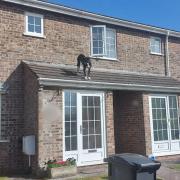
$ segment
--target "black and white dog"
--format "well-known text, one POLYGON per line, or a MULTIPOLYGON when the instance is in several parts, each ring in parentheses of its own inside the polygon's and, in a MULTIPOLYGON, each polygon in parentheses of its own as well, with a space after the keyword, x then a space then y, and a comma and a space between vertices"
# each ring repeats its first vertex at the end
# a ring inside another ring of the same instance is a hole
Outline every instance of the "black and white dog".
POLYGON ((91 79, 90 74, 92 65, 91 62, 90 58, 85 56, 86 55, 80 54, 77 59, 77 71, 78 73, 80 69, 80 65, 81 63, 83 65, 83 69, 84 77, 87 81, 88 78, 90 80, 91 79))

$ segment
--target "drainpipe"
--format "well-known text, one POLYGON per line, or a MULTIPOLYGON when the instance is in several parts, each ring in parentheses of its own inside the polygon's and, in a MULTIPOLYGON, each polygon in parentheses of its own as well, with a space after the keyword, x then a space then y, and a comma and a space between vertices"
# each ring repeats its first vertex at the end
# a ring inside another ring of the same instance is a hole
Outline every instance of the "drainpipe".
POLYGON ((169 59, 170 59, 169 56, 169 31, 167 31, 166 37, 165 52, 165 74, 166 76, 170 76, 172 74, 170 74, 169 59))

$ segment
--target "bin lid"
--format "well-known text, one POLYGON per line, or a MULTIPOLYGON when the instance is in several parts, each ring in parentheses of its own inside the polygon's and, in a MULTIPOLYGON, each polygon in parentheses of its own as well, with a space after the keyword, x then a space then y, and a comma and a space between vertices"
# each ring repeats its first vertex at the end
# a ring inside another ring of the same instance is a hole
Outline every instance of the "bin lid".
POLYGON ((123 153, 121 154, 117 154, 113 155, 108 158, 107 159, 108 162, 112 162, 129 164, 129 165, 133 167, 137 170, 141 172, 144 171, 153 172, 160 168, 161 164, 160 162, 151 160, 144 156, 138 154, 128 153, 123 153))

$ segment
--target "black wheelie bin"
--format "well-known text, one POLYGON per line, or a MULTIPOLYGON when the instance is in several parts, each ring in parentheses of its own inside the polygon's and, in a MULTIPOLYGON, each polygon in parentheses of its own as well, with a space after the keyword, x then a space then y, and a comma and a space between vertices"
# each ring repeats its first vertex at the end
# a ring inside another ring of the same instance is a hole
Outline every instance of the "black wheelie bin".
POLYGON ((106 163, 107 162, 108 162, 109 170, 108 169, 109 180, 156 180, 156 171, 160 168, 161 164, 160 162, 151 160, 144 156, 137 154, 128 153, 125 153, 121 154, 116 154, 104 159, 106 163))

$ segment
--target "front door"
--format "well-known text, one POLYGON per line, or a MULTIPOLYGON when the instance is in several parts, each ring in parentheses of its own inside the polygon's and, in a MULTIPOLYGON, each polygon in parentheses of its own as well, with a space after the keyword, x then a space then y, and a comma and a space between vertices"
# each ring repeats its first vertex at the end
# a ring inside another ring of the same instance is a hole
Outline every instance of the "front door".
POLYGON ((150 103, 151 109, 152 131, 153 145, 153 153, 161 154, 170 152, 171 153, 175 153, 179 151, 180 149, 180 130, 178 112, 178 104, 177 97, 173 95, 169 95, 171 96, 152 96, 151 99, 150 103))
POLYGON ((103 93, 86 92, 82 91, 78 92, 72 91, 64 91, 65 119, 64 124, 65 134, 64 139, 65 143, 64 160, 70 157, 74 157, 77 161, 77 165, 81 166, 82 165, 88 165, 93 164, 102 163, 105 156, 105 145, 104 141, 105 135, 104 129, 105 129, 104 123, 103 100, 103 93))

